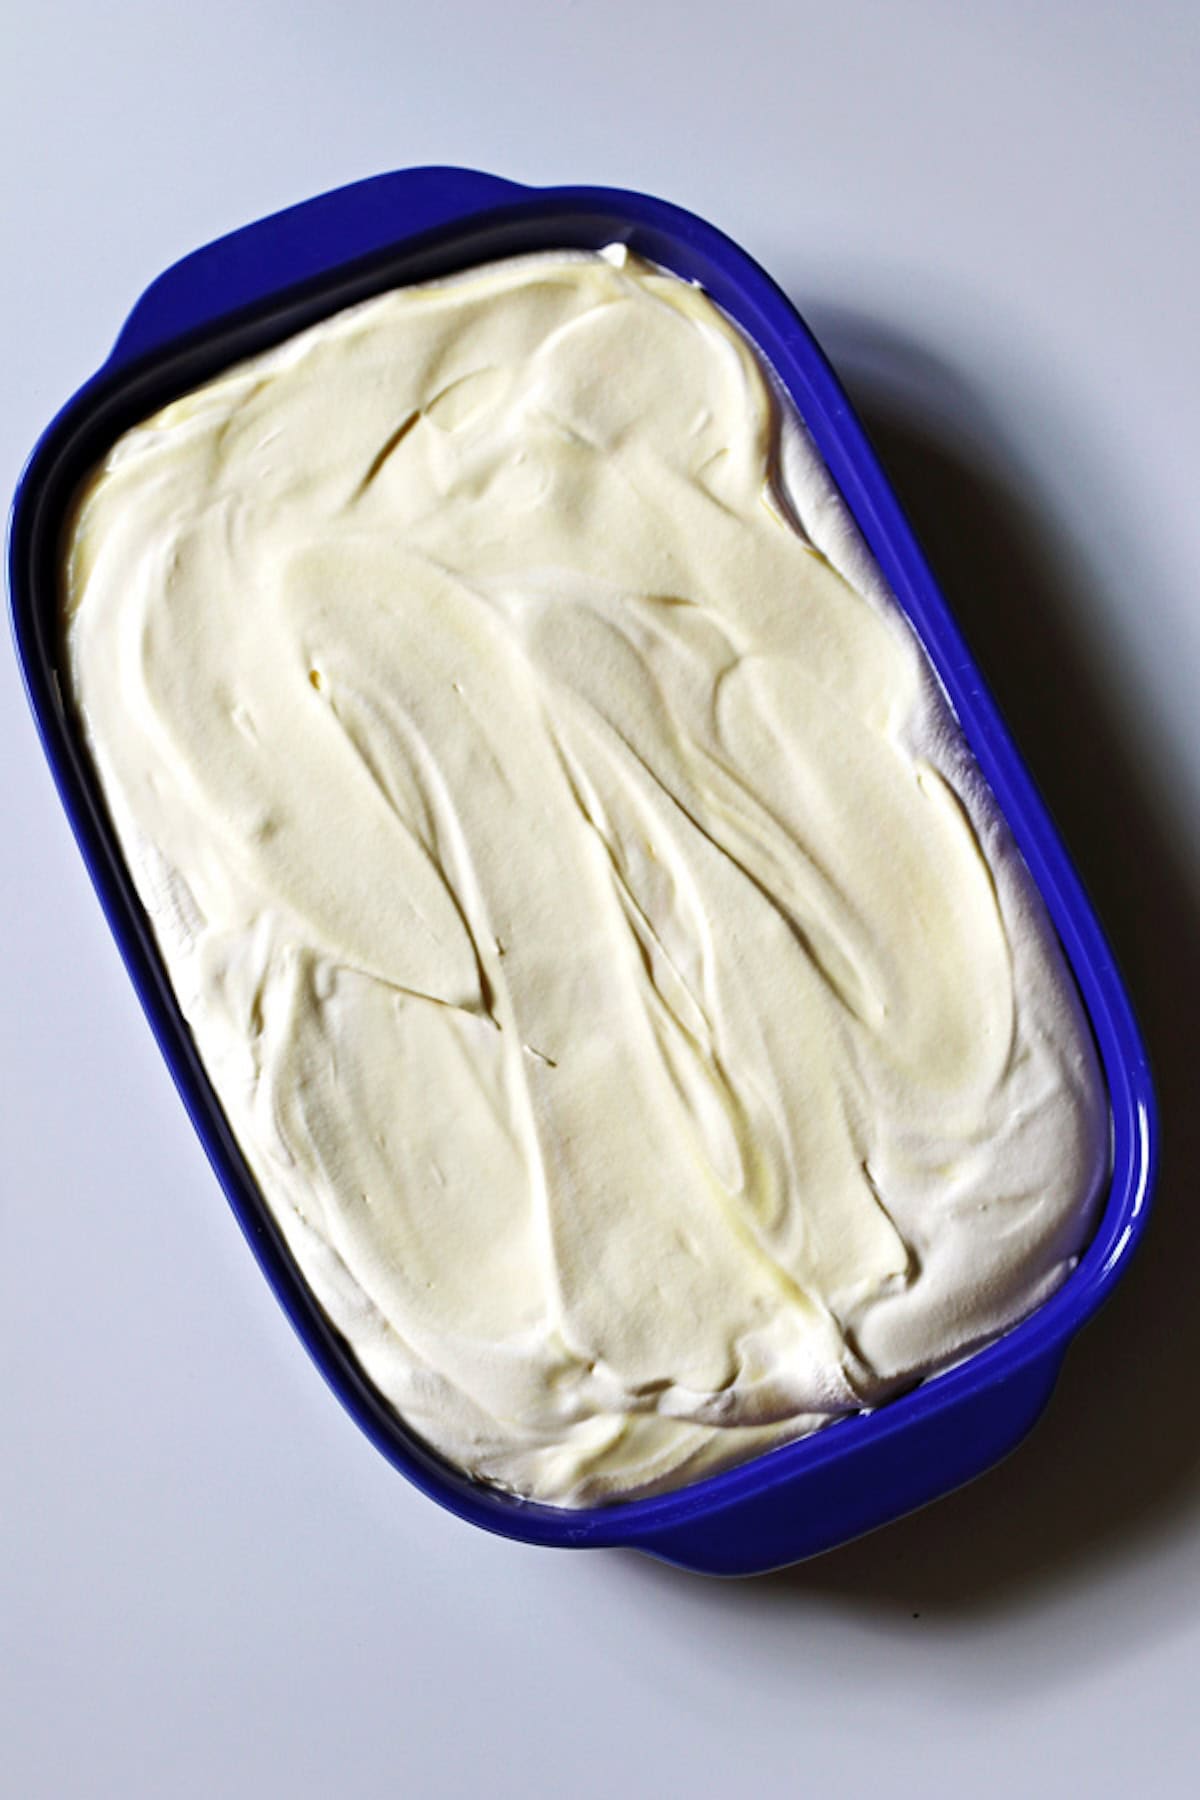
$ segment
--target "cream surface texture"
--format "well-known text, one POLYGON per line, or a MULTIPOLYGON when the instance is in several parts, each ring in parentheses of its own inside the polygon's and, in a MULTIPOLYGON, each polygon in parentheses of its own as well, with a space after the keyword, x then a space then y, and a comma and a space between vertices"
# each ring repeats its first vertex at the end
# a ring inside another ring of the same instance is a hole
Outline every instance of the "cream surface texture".
POLYGON ((922 650, 857 536, 801 424, 755 351, 700 290, 615 250, 520 258, 370 300, 229 371, 124 435, 81 493, 64 553, 65 673, 122 847, 214 1090, 306 1281, 376 1387, 432 1446, 480 1480, 575 1507, 668 1489, 883 1400, 1013 1325, 1061 1283, 1087 1236, 1108 1158, 1108 1108, 1087 1027, 1046 917, 922 650))

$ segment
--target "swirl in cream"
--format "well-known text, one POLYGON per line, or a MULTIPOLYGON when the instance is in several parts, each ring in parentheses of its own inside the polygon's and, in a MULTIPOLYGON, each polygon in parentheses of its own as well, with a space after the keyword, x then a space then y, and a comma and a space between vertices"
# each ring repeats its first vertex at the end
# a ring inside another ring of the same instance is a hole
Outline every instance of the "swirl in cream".
POLYGON ((306 1281, 382 1394, 445 1457, 483 1479, 568 1507, 671 1487, 882 1399, 1005 1330, 1062 1281, 1086 1235, 1107 1159, 1107 1109, 1089 1034, 1044 911, 917 641, 850 525, 813 448, 752 347, 697 288, 617 252, 518 259, 369 301, 230 371, 125 435, 82 492, 64 566, 68 677, 118 835, 212 1085, 306 1281))

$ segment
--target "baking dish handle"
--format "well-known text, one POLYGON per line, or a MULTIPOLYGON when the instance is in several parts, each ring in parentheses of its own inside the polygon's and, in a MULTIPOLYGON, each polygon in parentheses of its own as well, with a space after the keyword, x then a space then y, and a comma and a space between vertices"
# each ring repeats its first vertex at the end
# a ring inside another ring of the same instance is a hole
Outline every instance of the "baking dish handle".
POLYGON ((132 310, 107 361, 110 372, 198 328, 295 285, 386 247, 391 241, 416 235, 525 196, 527 188, 480 172, 449 167, 426 167, 386 173, 328 192, 217 239, 171 266, 148 287, 132 310))

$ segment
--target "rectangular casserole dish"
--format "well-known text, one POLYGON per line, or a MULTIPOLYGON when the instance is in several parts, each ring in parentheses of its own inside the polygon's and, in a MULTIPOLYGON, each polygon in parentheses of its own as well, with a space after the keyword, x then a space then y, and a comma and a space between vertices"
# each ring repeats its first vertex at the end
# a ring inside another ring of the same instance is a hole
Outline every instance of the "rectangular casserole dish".
POLYGON ((431 1497, 472 1523, 527 1542, 571 1547, 625 1545, 709 1574, 751 1574, 811 1556, 913 1509, 979 1474, 1015 1446, 1046 1405, 1069 1341, 1120 1278, 1144 1222, 1155 1160, 1155 1115, 1146 1059, 1123 986, 1081 885, 836 378, 787 298, 731 240, 694 216, 649 196, 597 188, 528 189, 475 171, 429 168, 384 175, 312 200, 219 240, 167 270, 138 301, 105 365, 60 412, 35 448, 18 487, 10 524, 9 579, 15 641, 32 707, 57 786, 111 927, 185 1104, 256 1258, 315 1361, 353 1417, 389 1460, 431 1497), (1109 1187, 1096 1232, 1074 1272, 1054 1296, 1008 1335, 876 1411, 857 1415, 733 1469, 662 1496, 579 1512, 524 1501, 475 1483, 433 1454, 376 1393, 300 1278, 225 1120, 192 1044, 119 850, 76 722, 63 703, 58 674, 59 551, 64 520, 78 482, 126 428, 230 365, 348 305, 395 286, 529 250, 601 246, 616 241, 706 289, 760 347, 789 391, 873 555, 937 668, 971 747, 1047 906, 1090 1019, 1107 1085, 1113 1138, 1109 1187))

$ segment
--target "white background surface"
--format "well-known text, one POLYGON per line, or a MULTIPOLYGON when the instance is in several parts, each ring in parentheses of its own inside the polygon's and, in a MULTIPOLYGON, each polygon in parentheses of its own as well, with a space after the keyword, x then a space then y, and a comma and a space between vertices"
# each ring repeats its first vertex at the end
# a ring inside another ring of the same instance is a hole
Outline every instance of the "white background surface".
POLYGON ((1197 448, 1200 11, 1192 4, 708 4, 414 5, 408 0, 46 4, 9 9, 0 64, 4 365, 0 474, 5 490, 50 413, 96 367, 141 285, 181 252, 283 204, 388 166, 454 160, 536 182, 597 181, 660 192, 727 228, 789 288, 852 387, 1108 923, 1157 1061, 1168 1148, 1152 1234, 1131 1280, 1077 1347, 1045 1423, 1004 1470, 919 1517, 805 1568, 753 1584, 709 1584, 629 1555, 540 1552, 479 1535, 418 1497, 356 1432, 313 1371, 245 1250, 145 1027, 54 797, 9 654, 0 654, 0 879, 4 980, 0 1021, 0 1795, 75 1796, 824 1794, 1192 1794, 1200 1742, 1200 1314, 1194 1087, 1200 762, 1197 448))

